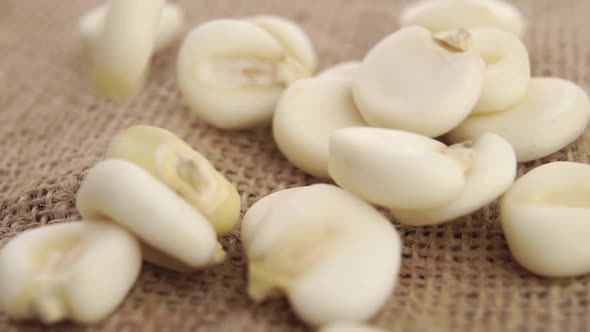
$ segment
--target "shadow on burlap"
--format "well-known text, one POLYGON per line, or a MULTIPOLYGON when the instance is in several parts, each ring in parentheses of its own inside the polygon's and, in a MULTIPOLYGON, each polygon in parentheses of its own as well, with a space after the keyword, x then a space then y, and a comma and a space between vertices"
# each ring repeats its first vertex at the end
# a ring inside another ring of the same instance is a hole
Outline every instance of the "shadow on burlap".
MULTIPOLYGON (((209 126, 192 115, 180 98, 175 82, 175 62, 177 47, 155 57, 148 86, 138 97, 122 104, 115 104, 95 97, 89 89, 86 63, 79 44, 76 27, 78 17, 97 2, 65 0, 1 0, 0 10, 0 245, 27 228, 78 219, 74 198, 80 182, 88 168, 101 159, 109 140, 118 131, 133 124, 149 124, 163 127, 176 133, 209 158, 240 190, 244 211, 260 198, 276 190, 318 182, 289 164, 276 149, 268 128, 237 132, 223 132, 209 126)), ((589 328, 590 279, 584 277, 562 280, 547 280, 530 275, 511 259, 499 224, 497 206, 493 204, 471 215, 445 225, 424 228, 398 227, 404 242, 400 283, 388 303, 374 320, 375 324, 394 331, 581 331, 589 328)), ((284 298, 273 299, 261 304, 253 304, 246 296, 246 266, 238 231, 222 239, 229 259, 221 266, 187 275, 180 275, 146 264, 135 286, 122 306, 105 321, 87 329, 93 331, 302 331, 309 330, 295 318, 284 298)), ((396 28, 399 11, 409 1, 367 0, 241 0, 186 0, 181 3, 187 9, 189 26, 213 18, 268 13, 284 15, 300 22, 313 38, 323 67, 339 61, 360 58, 374 44, 396 28)), ((566 77, 589 89, 590 85, 590 25, 585 17, 590 11, 590 2, 578 0, 521 0, 516 3, 530 21, 525 43, 530 47, 534 74, 566 77)), ((519 166, 519 174, 543 163, 558 160, 589 162, 590 134, 586 133, 576 144, 541 161, 519 166)), ((44 327, 35 323, 13 323, 0 313, 0 331, 43 331, 44 327)), ((54 331, 87 330, 68 324, 59 324, 54 331)))

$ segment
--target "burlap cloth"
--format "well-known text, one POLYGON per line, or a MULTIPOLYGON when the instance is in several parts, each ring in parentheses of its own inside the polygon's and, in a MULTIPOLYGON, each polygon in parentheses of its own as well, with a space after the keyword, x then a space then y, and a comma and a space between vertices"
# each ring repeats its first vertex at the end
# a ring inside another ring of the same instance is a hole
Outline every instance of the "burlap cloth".
MULTIPOLYGON (((213 128, 192 115, 180 98, 175 81, 176 47, 155 57, 149 83, 140 96, 123 104, 116 104, 95 97, 87 84, 87 63, 82 54, 77 33, 77 18, 97 2, 66 0, 0 0, 0 245, 23 230, 47 224, 78 219, 74 198, 80 182, 88 168, 101 159, 108 141, 118 131, 133 124, 149 124, 164 127, 178 134, 206 156, 237 186, 242 196, 243 211, 263 196, 280 189, 317 182, 288 163, 278 151, 267 128, 238 132, 224 132, 213 128)), ((590 279, 586 277, 562 280, 551 280, 535 277, 521 268, 510 258, 498 219, 497 205, 492 205, 469 216, 442 226, 415 228, 398 226, 403 239, 403 260, 399 285, 373 323, 393 331, 590 331, 590 279)), ((292 313, 286 300, 279 298, 255 305, 246 295, 246 266, 238 232, 234 232, 222 241, 229 254, 224 265, 182 276, 146 263, 135 286, 122 306, 105 321, 86 330, 93 331, 303 331, 309 330, 292 313)), ((360 58, 372 45, 396 28, 399 9, 409 1, 368 0, 187 0, 181 2, 188 14, 188 27, 212 18, 268 13, 284 15, 300 22, 313 38, 323 67, 340 61, 360 58)), ((590 83, 590 0, 521 0, 516 3, 528 18, 529 26, 526 42, 530 49, 534 74, 571 78, 588 90, 590 83)), ((519 174, 543 163, 560 159, 589 163, 590 138, 588 134, 564 151, 538 162, 520 166, 519 174)), ((0 331, 42 331, 45 327, 34 323, 13 323, 0 313, 0 331)), ((59 324, 52 331, 80 331, 85 329, 69 324, 59 324)))

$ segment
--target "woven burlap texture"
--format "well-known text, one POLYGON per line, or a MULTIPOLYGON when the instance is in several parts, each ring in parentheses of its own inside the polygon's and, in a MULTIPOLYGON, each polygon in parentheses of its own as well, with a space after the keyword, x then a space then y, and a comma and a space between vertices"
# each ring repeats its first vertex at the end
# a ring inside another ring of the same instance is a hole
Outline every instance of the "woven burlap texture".
MULTIPOLYGON (((121 129, 134 124, 148 124, 163 127, 176 133, 201 152, 236 185, 241 194, 243 212, 257 200, 276 190, 318 182, 288 163, 272 142, 270 128, 236 132, 219 131, 195 117, 181 100, 175 80, 177 46, 155 57, 147 86, 139 96, 124 103, 114 103, 95 97, 89 87, 87 62, 83 55, 77 33, 77 18, 98 2, 66 0, 0 0, 0 245, 24 230, 48 224, 76 220, 75 193, 87 169, 102 158, 110 138, 121 129)), ((499 223, 497 205, 493 204, 469 216, 445 225, 417 228, 398 226, 404 242, 400 284, 373 323, 392 331, 580 331, 590 329, 590 281, 588 277, 560 280, 552 280, 536 277, 519 267, 511 258, 499 223)), ((246 262, 238 232, 234 231, 222 241, 229 254, 224 265, 182 276, 145 263, 138 281, 121 307, 106 320, 87 329, 63 322, 50 330, 57 331, 308 331, 307 327, 294 317, 285 298, 276 298, 260 304, 251 303, 246 294, 246 262)), ((361 58, 372 45, 397 28, 399 12, 409 1, 373 0, 188 0, 179 2, 187 10, 187 29, 208 19, 269 13, 287 16, 302 24, 314 41, 323 67, 341 61, 361 58)), ((590 23, 585 16, 590 12, 590 0, 522 0, 515 3, 527 17, 529 27, 525 41, 530 50, 534 74, 556 76, 574 80, 588 90, 590 86, 590 23)), ((543 163, 560 159, 589 163, 590 137, 588 132, 576 144, 543 160, 519 166, 519 175, 543 163)), ((45 331, 45 327, 36 323, 15 323, 0 314, 0 331, 45 331)))

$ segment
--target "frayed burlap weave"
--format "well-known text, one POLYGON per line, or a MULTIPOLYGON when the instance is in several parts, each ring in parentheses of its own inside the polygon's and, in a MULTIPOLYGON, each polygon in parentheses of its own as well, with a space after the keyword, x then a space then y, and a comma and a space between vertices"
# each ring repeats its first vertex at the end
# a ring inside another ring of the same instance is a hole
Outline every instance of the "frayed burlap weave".
MULTIPOLYGON (((244 211, 257 200, 276 190, 318 182, 288 163, 277 150, 268 128, 237 132, 224 132, 211 127, 191 114, 181 99, 175 81, 176 47, 155 57, 148 85, 137 98, 121 104, 112 103, 94 96, 87 81, 87 62, 83 56, 77 33, 77 18, 98 2, 66 0, 0 0, 0 245, 26 229, 79 219, 75 204, 75 193, 87 169, 100 160, 111 137, 120 130, 133 124, 149 124, 163 127, 176 133, 209 158, 240 190, 244 211)), ((525 271, 511 259, 499 222, 497 206, 493 204, 471 215, 446 225, 418 228, 398 226, 403 239, 403 260, 399 285, 373 323, 393 331, 590 331, 590 277, 560 280, 539 278, 525 271)), ((222 239, 229 256, 224 265, 187 275, 179 275, 145 263, 138 281, 121 307, 108 319, 87 329, 91 331, 305 331, 309 330, 292 313, 286 300, 278 298, 259 304, 251 303, 246 294, 246 265, 238 231, 222 239)), ((374 0, 187 0, 180 3, 188 13, 188 28, 209 19, 267 13, 283 15, 300 22, 313 38, 323 67, 340 61, 361 58, 369 48, 386 35, 396 29, 399 12, 409 1, 374 0)), ((529 27, 525 41, 530 50, 534 75, 550 75, 574 80, 588 90, 590 83, 590 0, 522 0, 515 2, 528 19, 529 27)), ((590 161, 590 132, 575 144, 549 158, 519 166, 519 175, 542 163, 558 160, 590 161)), ((46 331, 45 327, 36 323, 14 323, 0 313, 0 331, 46 331)), ((51 331, 80 331, 86 329, 66 323, 55 326, 51 331)))

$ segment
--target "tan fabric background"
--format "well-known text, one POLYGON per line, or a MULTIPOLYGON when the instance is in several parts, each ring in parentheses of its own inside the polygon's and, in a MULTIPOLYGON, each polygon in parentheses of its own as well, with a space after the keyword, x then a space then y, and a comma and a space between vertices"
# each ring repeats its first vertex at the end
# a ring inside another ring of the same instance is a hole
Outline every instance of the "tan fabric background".
MULTIPOLYGON (((222 132, 207 125, 192 115, 181 100, 175 82, 176 47, 155 58, 149 84, 140 96, 123 104, 116 104, 96 98, 88 87, 86 62, 82 55, 76 28, 78 17, 97 2, 67 0, 0 0, 0 245, 25 229, 79 218, 74 206, 74 195, 86 170, 101 158, 109 139, 119 130, 134 124, 149 124, 164 127, 178 134, 209 158, 237 186, 242 195, 243 211, 260 198, 279 189, 308 184, 316 181, 290 165, 275 148, 268 128, 238 132, 222 132)), ((590 329, 590 279, 546 280, 527 273, 510 258, 498 220, 497 206, 493 205, 470 216, 443 226, 420 228, 399 227, 404 243, 401 276, 397 289, 374 323, 395 331, 581 331, 590 329)), ((307 331, 292 314, 286 301, 280 298, 256 305, 246 297, 245 262, 238 234, 234 233, 222 240, 230 258, 220 267, 187 275, 180 275, 146 264, 137 283, 120 309, 105 321, 86 330, 94 331, 307 331)), ((360 58, 370 46, 395 29, 400 8, 410 1, 366 0, 181 0, 188 13, 188 27, 212 18, 267 13, 284 15, 299 21, 314 39, 323 67, 339 61, 360 58)), ((574 80, 588 90, 590 86, 590 0, 521 0, 516 3, 530 20, 526 42, 530 49, 535 74, 558 76, 574 80)), ((589 162, 590 138, 588 132, 577 144, 542 161, 563 160, 589 162)), ((0 313, 0 331, 42 331, 44 327, 35 323, 13 323, 0 313)), ((52 331, 81 331, 86 329, 69 324, 60 324, 52 331)), ((520 166, 520 174, 541 163, 537 162, 520 166)))

